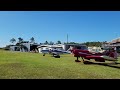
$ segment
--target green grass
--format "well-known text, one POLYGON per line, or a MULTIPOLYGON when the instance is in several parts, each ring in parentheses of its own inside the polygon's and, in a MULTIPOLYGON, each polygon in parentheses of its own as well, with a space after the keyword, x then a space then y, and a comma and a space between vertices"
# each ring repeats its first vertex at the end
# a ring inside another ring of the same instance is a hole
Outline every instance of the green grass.
MULTIPOLYGON (((31 53, 19 52, 15 52, 0 50, 0 79, 120 79, 120 69, 118 68, 117 68, 106 66, 94 64, 83 64, 82 62, 78 63, 77 63, 73 60, 77 59, 71 55, 61 55, 61 58, 54 58, 49 55, 46 55, 45 57, 38 53, 31 53)), ((115 67, 120 66, 119 64, 115 67)), ((120 62, 119 60, 118 62, 120 62)))

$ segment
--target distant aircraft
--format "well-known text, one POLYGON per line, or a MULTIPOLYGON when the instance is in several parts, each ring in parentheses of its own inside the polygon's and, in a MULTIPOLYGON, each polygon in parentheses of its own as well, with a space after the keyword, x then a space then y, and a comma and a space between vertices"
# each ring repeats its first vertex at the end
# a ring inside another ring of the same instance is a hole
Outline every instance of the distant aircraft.
POLYGON ((84 63, 84 59, 91 60, 89 59, 94 59, 95 61, 104 62, 107 60, 110 61, 117 61, 117 52, 116 54, 112 48, 111 51, 106 52, 102 53, 91 53, 91 52, 87 50, 74 49, 72 50, 71 50, 74 55, 74 57, 78 57, 77 58, 77 60, 74 61, 79 62, 80 62, 78 59, 79 57, 83 58, 82 59, 84 63))

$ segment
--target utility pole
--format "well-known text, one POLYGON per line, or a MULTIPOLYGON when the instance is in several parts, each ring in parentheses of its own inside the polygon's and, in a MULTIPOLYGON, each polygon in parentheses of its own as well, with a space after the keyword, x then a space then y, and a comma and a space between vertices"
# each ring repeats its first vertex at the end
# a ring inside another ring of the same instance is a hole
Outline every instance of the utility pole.
POLYGON ((67 45, 68 43, 68 33, 67 35, 67 45))

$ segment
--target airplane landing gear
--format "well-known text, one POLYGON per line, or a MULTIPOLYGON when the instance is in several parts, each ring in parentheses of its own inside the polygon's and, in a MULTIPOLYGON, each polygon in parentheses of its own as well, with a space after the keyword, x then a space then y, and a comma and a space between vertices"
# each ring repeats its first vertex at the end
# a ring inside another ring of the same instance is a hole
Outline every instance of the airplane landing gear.
POLYGON ((82 62, 78 60, 79 57, 76 58, 78 59, 74 61, 77 62, 82 62))
POLYGON ((58 55, 54 55, 55 58, 60 58, 60 56, 58 55))
POLYGON ((42 55, 45 56, 45 53, 42 55))
POLYGON ((81 57, 84 63, 84 61, 85 61, 83 57, 81 57))

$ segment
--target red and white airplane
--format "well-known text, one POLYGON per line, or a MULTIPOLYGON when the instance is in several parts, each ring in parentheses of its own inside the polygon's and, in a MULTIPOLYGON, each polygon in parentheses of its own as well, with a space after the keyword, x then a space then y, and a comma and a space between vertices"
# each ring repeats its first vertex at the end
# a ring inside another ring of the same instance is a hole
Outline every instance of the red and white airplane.
POLYGON ((77 60, 74 61, 79 62, 80 62, 78 59, 79 57, 83 58, 82 59, 84 63, 84 59, 91 60, 89 59, 94 59, 95 61, 104 62, 107 60, 110 61, 117 61, 117 54, 113 48, 108 51, 101 53, 93 53, 87 50, 73 49, 70 51, 73 53, 74 57, 78 57, 77 58, 77 60))

